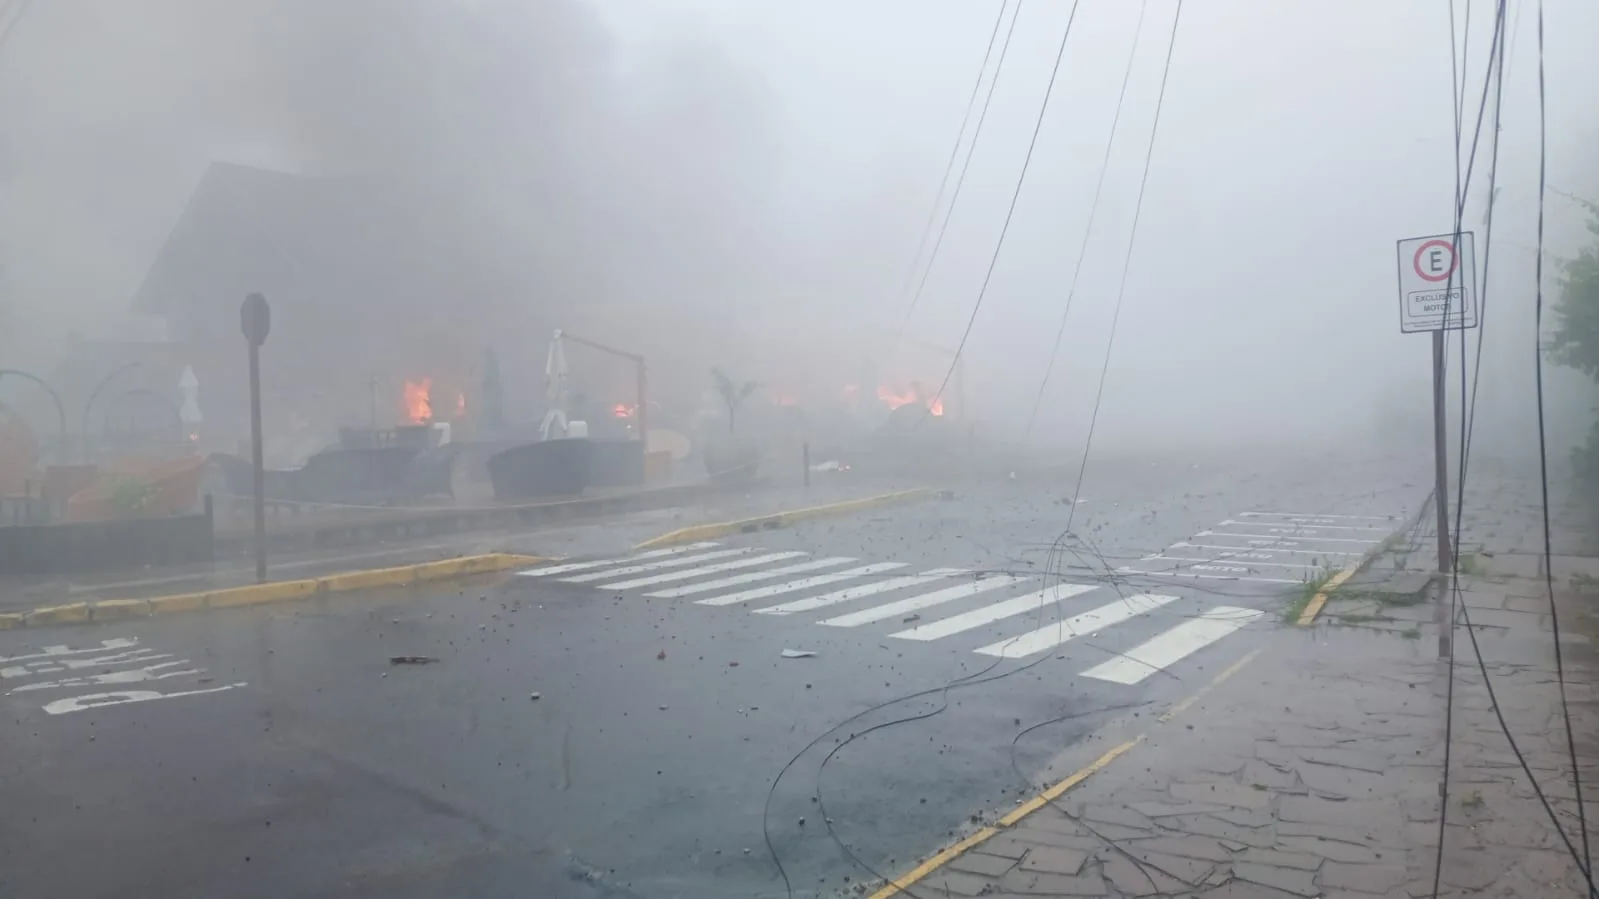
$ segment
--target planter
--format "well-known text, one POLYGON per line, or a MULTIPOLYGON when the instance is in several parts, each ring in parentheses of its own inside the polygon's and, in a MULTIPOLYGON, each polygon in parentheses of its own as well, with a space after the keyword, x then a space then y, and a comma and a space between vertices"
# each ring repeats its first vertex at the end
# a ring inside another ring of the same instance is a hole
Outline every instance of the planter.
POLYGON ((488 458, 487 467, 496 499, 504 501, 580 496, 588 485, 593 457, 593 442, 587 438, 563 438, 514 446, 488 458))

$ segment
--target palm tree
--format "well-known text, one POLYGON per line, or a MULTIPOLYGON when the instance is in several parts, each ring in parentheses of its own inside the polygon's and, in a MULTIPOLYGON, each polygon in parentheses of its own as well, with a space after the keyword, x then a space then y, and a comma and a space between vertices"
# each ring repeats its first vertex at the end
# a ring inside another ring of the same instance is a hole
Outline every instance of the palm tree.
POLYGON ((737 408, 760 386, 754 381, 745 381, 741 386, 719 368, 712 368, 712 375, 718 391, 728 410, 729 434, 735 430, 737 408))

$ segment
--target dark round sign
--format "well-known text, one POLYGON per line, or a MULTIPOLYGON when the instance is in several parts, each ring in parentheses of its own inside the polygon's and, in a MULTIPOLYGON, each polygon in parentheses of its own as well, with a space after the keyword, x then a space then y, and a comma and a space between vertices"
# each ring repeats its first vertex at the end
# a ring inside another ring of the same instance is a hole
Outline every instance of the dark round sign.
POLYGON ((241 331, 251 345, 261 347, 270 331, 271 318, 269 305, 261 293, 250 293, 241 305, 241 331))

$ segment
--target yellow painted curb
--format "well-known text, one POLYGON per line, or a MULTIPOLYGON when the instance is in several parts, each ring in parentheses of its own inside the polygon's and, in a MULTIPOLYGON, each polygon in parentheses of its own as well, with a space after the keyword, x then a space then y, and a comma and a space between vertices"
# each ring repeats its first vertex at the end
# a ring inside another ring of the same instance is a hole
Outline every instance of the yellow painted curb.
POLYGON ((179 594, 157 597, 149 600, 151 614, 166 614, 180 612, 195 611, 205 608, 207 595, 203 592, 195 593, 179 594))
POLYGON ((492 553, 382 569, 348 572, 313 578, 163 596, 149 599, 118 599, 41 607, 26 612, 0 614, 0 630, 131 619, 182 612, 229 608, 306 599, 327 594, 342 593, 444 580, 451 578, 527 567, 547 561, 544 557, 503 553, 492 553))
POLYGON ((86 601, 68 604, 35 608, 25 613, 24 623, 26 627, 35 627, 79 623, 89 621, 89 607, 86 601))
POLYGON ((1359 565, 1353 565, 1345 568, 1333 575, 1309 601, 1297 620, 1296 625, 1301 626, 1307 626, 1313 623, 1327 601, 1330 594, 1335 591, 1358 570, 1359 565))
POLYGON ((1026 817, 1052 801, 1142 742, 1145 736, 1141 735, 1111 748, 1089 765, 1047 789, 1000 819, 998 826, 986 826, 934 855, 915 868, 873 893, 868 899, 884 899, 901 894, 949 862, 1018 823, 1026 817))
POLYGON ((635 551, 680 543, 704 540, 735 534, 783 527, 799 521, 837 515, 890 504, 927 498, 935 495, 940 491, 929 488, 917 488, 776 513, 741 520, 695 525, 675 530, 636 544, 635 551))
POLYGON ((308 598, 318 593, 319 583, 318 579, 303 579, 221 589, 207 593, 206 606, 213 609, 228 608, 308 598))
POLYGON ((123 599, 95 602, 91 607, 91 620, 96 621, 122 620, 146 617, 152 614, 150 601, 141 599, 123 599))
MULTIPOLYGON (((1089 764, 1048 788, 1000 818, 996 825, 986 826, 933 855, 915 868, 876 890, 868 899, 883 899, 909 893, 910 888, 958 857, 1022 822, 1027 817, 1047 805, 1146 740, 1147 732, 1131 738, 1109 749, 1089 764)), ((1249 653, 1222 671, 1192 695, 1177 703, 1156 721, 1163 725, 1188 708, 1201 697, 1234 675, 1260 655, 1263 650, 1258 649, 1249 653)))

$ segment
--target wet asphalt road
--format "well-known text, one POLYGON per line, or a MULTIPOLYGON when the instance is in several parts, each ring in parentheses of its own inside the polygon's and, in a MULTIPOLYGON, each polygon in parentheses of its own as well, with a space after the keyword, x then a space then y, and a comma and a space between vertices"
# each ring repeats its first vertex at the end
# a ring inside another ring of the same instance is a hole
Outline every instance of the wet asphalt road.
POLYGON ((878 874, 898 873, 985 814, 1003 811, 1065 772, 1049 762, 1112 716, 1158 712, 1264 641, 1281 638, 1281 596, 1323 552, 1356 552, 1414 511, 1426 490, 1415 472, 1397 464, 1301 461, 1278 464, 1109 466, 1075 499, 1066 486, 1016 482, 964 489, 954 497, 720 541, 718 546, 560 573, 91 627, 0 634, 0 791, 0 894, 23 896, 492 896, 743 897, 788 895, 762 826, 796 896, 834 895, 878 874), (738 596, 861 565, 900 567, 741 601, 738 596), (1241 554, 1256 560, 1208 575, 1179 560, 1241 554), (861 589, 946 567, 963 572, 897 589, 861 589), (970 595, 925 601, 930 591, 994 584, 970 595), (1129 667, 1126 658, 1178 652, 1179 658, 1129 667), (435 664, 392 665, 391 656, 428 656, 435 664), (1054 545, 1075 505, 1074 539, 1054 545), (930 626, 965 615, 949 634, 930 626))

